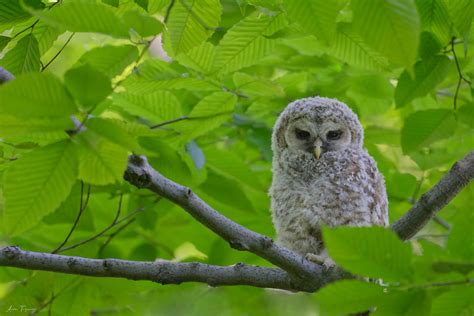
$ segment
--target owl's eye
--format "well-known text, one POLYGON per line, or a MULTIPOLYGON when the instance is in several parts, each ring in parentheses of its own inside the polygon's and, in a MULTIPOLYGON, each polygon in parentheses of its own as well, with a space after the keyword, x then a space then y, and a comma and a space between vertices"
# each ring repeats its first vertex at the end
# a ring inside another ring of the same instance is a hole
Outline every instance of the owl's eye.
POLYGON ((335 140, 339 139, 342 134, 342 131, 340 130, 337 130, 333 131, 329 131, 327 134, 327 139, 331 140, 335 140))
POLYGON ((310 137, 310 133, 306 131, 298 129, 297 127, 295 130, 295 132, 296 138, 301 140, 305 140, 309 138, 310 137))

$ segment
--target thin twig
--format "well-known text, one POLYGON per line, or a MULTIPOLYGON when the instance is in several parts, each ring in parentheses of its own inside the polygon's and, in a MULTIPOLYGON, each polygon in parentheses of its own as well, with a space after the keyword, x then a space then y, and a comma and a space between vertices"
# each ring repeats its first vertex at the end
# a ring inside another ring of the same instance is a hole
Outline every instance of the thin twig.
POLYGON ((171 10, 175 3, 175 0, 171 0, 170 3, 167 8, 164 16, 163 22, 165 25, 169 17, 171 10))
POLYGON ((51 60, 44 65, 41 69, 41 73, 42 72, 58 57, 62 52, 71 40, 75 34, 73 31, 67 40, 58 52, 53 56, 51 60))
POLYGON ((92 186, 88 185, 86 200, 85 202, 83 201, 84 185, 83 181, 81 181, 80 202, 80 204, 79 211, 75 220, 68 234, 62 243, 54 250, 50 253, 59 253, 62 247, 66 244, 76 228, 83 213, 87 206, 89 200, 91 187, 92 186))
POLYGON ((168 121, 167 121, 151 126, 150 125, 150 129, 154 129, 159 128, 163 126, 177 122, 184 120, 186 120, 191 119, 187 116, 182 116, 168 121))
POLYGON ((140 208, 129 214, 120 220, 114 221, 101 231, 95 235, 92 236, 82 241, 65 248, 64 248, 57 252, 57 253, 61 253, 78 247, 90 242, 100 237, 119 224, 127 220, 131 217, 144 210, 144 208, 140 208))
POLYGON ((453 55, 455 62, 458 74, 458 81, 457 83, 453 101, 453 106, 455 111, 457 108, 457 101, 460 88, 461 84, 463 80, 470 85, 471 83, 469 80, 464 77, 461 71, 461 70, 455 50, 454 43, 456 38, 452 36, 451 45, 451 51, 453 55))
POLYGON ((136 218, 131 218, 131 219, 127 221, 124 225, 120 226, 116 231, 109 235, 105 242, 101 245, 98 251, 98 254, 100 258, 102 254, 107 245, 112 241, 112 239, 122 231, 136 220, 136 218))

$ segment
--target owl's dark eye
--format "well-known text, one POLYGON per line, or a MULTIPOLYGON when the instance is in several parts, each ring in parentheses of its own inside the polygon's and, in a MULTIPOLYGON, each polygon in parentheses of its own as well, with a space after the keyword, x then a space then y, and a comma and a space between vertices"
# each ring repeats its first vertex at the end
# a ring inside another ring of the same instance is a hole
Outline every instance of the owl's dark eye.
POLYGON ((305 140, 309 138, 310 137, 310 133, 306 131, 298 129, 297 127, 295 130, 295 132, 296 138, 301 140, 305 140))
POLYGON ((340 130, 337 130, 333 131, 329 131, 327 134, 327 139, 330 140, 335 140, 339 139, 342 134, 342 131, 340 130))

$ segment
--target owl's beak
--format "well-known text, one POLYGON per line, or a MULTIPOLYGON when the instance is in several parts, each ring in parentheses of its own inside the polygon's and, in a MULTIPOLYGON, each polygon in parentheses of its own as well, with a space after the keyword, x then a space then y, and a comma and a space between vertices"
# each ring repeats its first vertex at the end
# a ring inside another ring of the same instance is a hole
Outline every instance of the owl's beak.
POLYGON ((317 160, 319 160, 321 155, 321 150, 322 142, 320 138, 318 137, 315 142, 315 146, 313 150, 313 153, 317 160))

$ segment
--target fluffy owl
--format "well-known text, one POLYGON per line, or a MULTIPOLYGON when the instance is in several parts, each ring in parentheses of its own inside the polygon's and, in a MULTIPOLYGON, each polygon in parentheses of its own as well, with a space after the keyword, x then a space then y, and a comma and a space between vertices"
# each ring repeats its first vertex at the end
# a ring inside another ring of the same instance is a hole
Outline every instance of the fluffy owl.
POLYGON ((272 185, 270 189, 272 216, 280 244, 312 260, 329 265, 334 264, 325 252, 320 229, 321 225, 332 226, 384 226, 388 224, 387 195, 383 176, 379 172, 375 162, 363 147, 363 129, 357 117, 347 105, 334 99, 319 97, 312 97, 291 102, 280 115, 274 127, 272 138, 273 161, 272 165, 273 173, 272 185))

